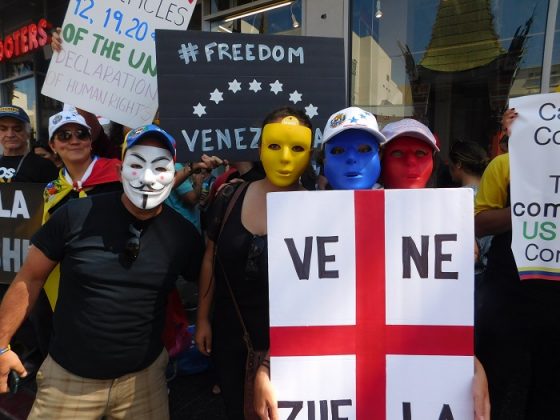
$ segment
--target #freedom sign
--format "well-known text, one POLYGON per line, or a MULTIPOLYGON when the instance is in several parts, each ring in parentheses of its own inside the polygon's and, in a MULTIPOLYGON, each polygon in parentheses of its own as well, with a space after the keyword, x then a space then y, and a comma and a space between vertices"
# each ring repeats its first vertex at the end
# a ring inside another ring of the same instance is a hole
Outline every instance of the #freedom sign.
POLYGON ((271 355, 271 377, 277 390, 281 419, 356 419, 360 420, 473 419, 471 388, 473 373, 473 260, 474 240, 472 191, 467 189, 303 192, 273 193, 267 197, 271 355))
POLYGON ((118 1, 84 0, 70 0, 62 30, 63 50, 54 54, 41 92, 46 95, 133 128, 152 122, 158 108, 155 45, 155 29, 179 29, 186 30, 197 0, 124 0, 118 1))
POLYGON ((314 146, 320 144, 322 130, 329 116, 345 106, 344 53, 343 39, 290 36, 275 36, 205 32, 158 31, 156 39, 160 112, 161 124, 177 139, 178 161, 194 160, 204 153, 239 161, 258 160, 258 143, 263 118, 271 111, 282 106, 289 106, 303 110, 311 120, 314 130, 314 146))
POLYGON ((516 108, 518 115, 512 127, 509 143, 510 179, 512 222, 512 249, 521 280, 540 279, 560 281, 560 243, 559 239, 560 227, 560 121, 559 117, 560 105, 560 94, 555 93, 521 97, 510 100, 510 106, 516 108))
POLYGON ((0 278, 0 283, 9 284, 19 270, 27 254, 30 238, 41 226, 43 207, 43 195, 44 185, 33 183, 0 183, 0 230, 2 239, 0 278))

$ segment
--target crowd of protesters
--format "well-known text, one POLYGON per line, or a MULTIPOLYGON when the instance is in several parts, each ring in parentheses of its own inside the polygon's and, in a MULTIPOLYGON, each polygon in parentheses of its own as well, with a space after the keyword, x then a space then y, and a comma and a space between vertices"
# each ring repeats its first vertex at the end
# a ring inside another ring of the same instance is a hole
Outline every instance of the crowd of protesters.
MULTIPOLYGON (((313 154, 311 120, 301 111, 286 107, 273 110, 263 120, 258 162, 226 162, 217 157, 202 156, 199 162, 176 162, 176 140, 156 124, 129 129, 116 125, 118 134, 108 135, 93 114, 67 106, 49 118, 48 140, 30 147, 30 117, 16 105, 0 106, 1 182, 33 182, 45 184, 43 226, 32 238, 28 256, 0 304, 0 392, 8 392, 8 377, 36 374, 38 393, 29 418, 169 418, 165 370, 169 359, 162 340, 168 297, 179 277, 200 282, 195 341, 199 350, 213 360, 229 419, 249 418, 276 419, 278 414, 275 392, 269 378, 267 225, 266 196, 268 192, 314 189, 404 189, 430 187, 439 146, 431 129, 415 119, 401 119, 380 129, 373 114, 353 106, 332 114, 323 132, 320 176, 310 167, 313 154), (28 372, 9 344, 25 328, 34 332, 44 360, 38 372, 28 372), (244 385, 249 336, 251 347, 263 354, 254 378, 254 397, 248 408, 244 385)), ((490 419, 490 401, 493 419, 555 419, 557 355, 557 286, 548 281, 521 286, 511 252, 511 217, 509 209, 509 163, 507 153, 493 160, 485 171, 489 159, 477 143, 459 142, 451 146, 449 156, 451 177, 462 186, 476 189, 476 234, 481 238, 475 251, 477 267, 476 354, 473 394, 476 419, 490 419)), ((506 134, 517 113, 509 109, 502 120, 506 134)))

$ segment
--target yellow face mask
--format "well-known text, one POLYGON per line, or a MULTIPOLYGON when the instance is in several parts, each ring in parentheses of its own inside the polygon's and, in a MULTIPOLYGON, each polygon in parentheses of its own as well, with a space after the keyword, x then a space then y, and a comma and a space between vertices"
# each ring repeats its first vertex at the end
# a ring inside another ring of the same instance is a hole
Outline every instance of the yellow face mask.
POLYGON ((278 123, 270 123, 265 125, 263 129, 260 153, 260 158, 264 168, 267 178, 275 185, 281 187, 286 187, 295 184, 308 166, 311 154, 312 133, 310 128, 300 124, 299 120, 295 117, 289 116, 284 118, 278 123))

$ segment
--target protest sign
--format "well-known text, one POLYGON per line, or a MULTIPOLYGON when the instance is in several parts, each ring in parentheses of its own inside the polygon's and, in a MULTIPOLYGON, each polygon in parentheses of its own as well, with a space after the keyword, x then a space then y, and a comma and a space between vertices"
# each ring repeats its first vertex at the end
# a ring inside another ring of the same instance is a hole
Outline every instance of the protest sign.
POLYGON ((471 388, 473 373, 473 260, 474 238, 472 191, 468 189, 416 190, 297 192, 269 194, 267 199, 271 354, 271 378, 277 389, 281 419, 440 419, 473 419, 471 388))
POLYGON ((518 115, 512 126, 509 142, 510 177, 512 232, 512 249, 521 280, 539 279, 560 280, 560 190, 560 93, 521 97, 510 100, 510 106, 516 108, 518 115))
POLYGON ((27 254, 30 239, 41 225, 43 206, 43 195, 44 185, 33 183, 0 183, 0 230, 2 238, 0 283, 9 284, 18 272, 27 254))
POLYGON ((158 80, 161 124, 177 139, 179 161, 196 160, 202 153, 217 155, 235 161, 258 160, 258 143, 263 118, 271 111, 282 106, 289 106, 303 110, 310 119, 314 128, 314 142, 316 147, 320 143, 322 130, 329 116, 337 110, 346 106, 344 73, 345 69, 343 39, 289 36, 273 36, 242 34, 235 33, 158 31, 156 42, 158 65, 158 80))
POLYGON ((136 127, 152 122, 158 108, 155 45, 155 29, 187 29, 196 0, 154 0, 110 2, 97 0, 70 0, 62 29, 63 51, 53 54, 42 90, 43 94, 130 127, 136 127))

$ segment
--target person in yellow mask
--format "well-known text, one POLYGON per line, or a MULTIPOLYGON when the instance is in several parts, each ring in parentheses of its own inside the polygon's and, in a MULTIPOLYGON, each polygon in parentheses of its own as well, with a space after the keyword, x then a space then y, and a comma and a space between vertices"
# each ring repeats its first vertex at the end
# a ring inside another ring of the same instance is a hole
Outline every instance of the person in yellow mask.
MULTIPOLYGON (((207 232, 209 238, 202 266, 199 289, 199 301, 195 339, 200 352, 212 356, 219 378, 228 418, 234 420, 254 417, 255 413, 247 413, 253 406, 252 401, 244 408, 244 389, 245 367, 248 350, 243 338, 244 324, 255 351, 267 352, 269 344, 267 234, 266 195, 270 192, 299 190, 304 188, 300 184, 300 177, 309 165, 312 146, 312 133, 310 120, 303 112, 289 108, 280 108, 269 114, 264 120, 261 138, 260 156, 266 175, 265 179, 224 188, 215 201, 214 209, 220 217, 213 217, 207 232), (212 323, 210 323, 210 309, 213 304, 214 308, 212 323)), ((258 370, 255 391, 259 395, 260 411, 276 412, 276 403, 268 375, 268 364, 265 360, 258 370)))

